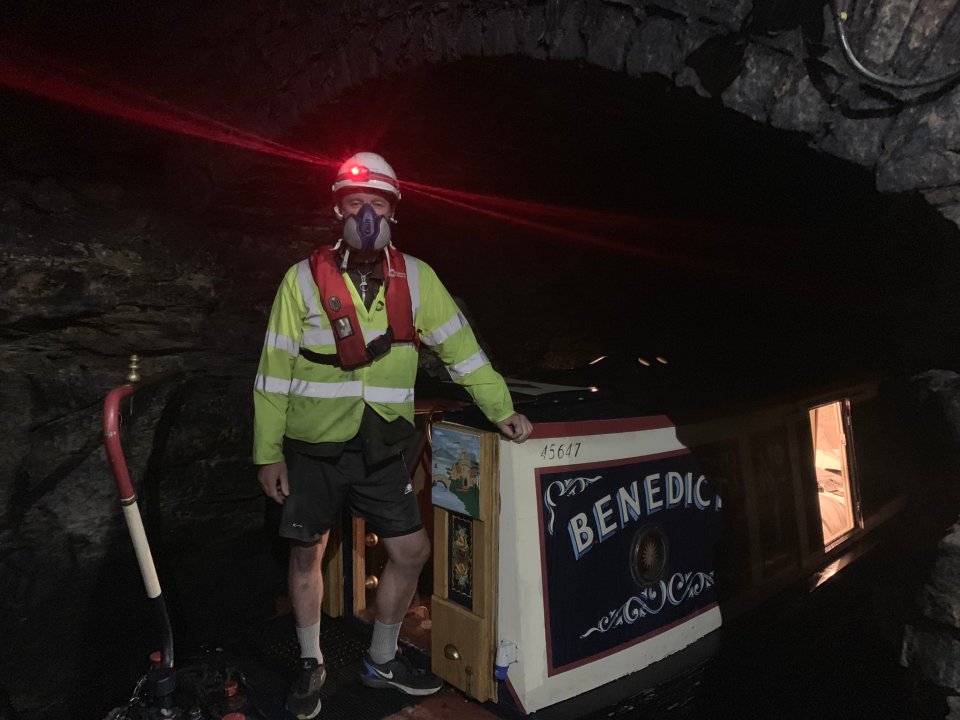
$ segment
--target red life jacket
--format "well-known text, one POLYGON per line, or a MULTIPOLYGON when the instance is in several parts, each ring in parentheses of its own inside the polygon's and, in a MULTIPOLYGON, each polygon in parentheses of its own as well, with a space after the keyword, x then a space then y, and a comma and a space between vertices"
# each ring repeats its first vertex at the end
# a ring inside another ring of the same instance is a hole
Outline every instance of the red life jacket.
POLYGON ((416 342, 417 338, 413 320, 412 306, 403 255, 390 245, 385 251, 391 254, 389 265, 385 255, 382 260, 385 283, 385 296, 388 325, 386 333, 371 341, 368 345, 365 341, 352 298, 345 277, 341 272, 332 246, 322 246, 312 253, 309 262, 314 279, 320 292, 321 303, 333 330, 337 349, 337 356, 324 356, 301 349, 301 353, 308 359, 318 362, 317 358, 338 358, 339 362, 320 361, 336 364, 345 369, 351 369, 368 363, 387 352, 392 344, 416 342))

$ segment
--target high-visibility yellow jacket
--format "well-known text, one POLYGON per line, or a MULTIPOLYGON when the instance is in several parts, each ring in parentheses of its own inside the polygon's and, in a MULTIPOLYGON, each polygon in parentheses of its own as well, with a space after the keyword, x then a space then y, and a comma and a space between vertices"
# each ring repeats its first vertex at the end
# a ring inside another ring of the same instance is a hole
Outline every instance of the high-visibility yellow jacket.
MULTIPOLYGON (((348 440, 358 433, 365 402, 387 421, 402 417, 412 423, 414 414, 414 388, 419 354, 413 343, 393 345, 387 353, 369 364, 350 370, 312 362, 299 355, 301 346, 320 354, 336 353, 334 333, 319 301, 320 296, 307 259, 289 268, 274 299, 254 387, 254 463, 262 465, 283 460, 282 441, 284 436, 308 442, 339 442, 348 440)), ((404 255, 415 326, 422 342, 435 349, 447 367, 452 379, 465 387, 490 421, 499 422, 511 416, 514 410, 505 382, 480 348, 470 326, 432 268, 412 256, 404 255)), ((367 343, 385 332, 387 324, 383 284, 368 312, 349 276, 346 280, 367 343)))

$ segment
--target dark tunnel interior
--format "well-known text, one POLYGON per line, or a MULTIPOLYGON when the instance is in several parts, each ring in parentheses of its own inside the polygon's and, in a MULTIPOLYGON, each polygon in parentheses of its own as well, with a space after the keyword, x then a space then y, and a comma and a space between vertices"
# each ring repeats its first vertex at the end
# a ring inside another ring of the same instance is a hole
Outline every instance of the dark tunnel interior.
MULTIPOLYGON (((767 127, 657 77, 634 79, 574 63, 498 58, 424 67, 367 82, 312 114, 281 141, 322 157, 341 158, 361 147, 375 147, 399 169, 401 179, 544 206, 511 206, 505 218, 494 218, 409 191, 398 210, 397 245, 429 261, 469 308, 501 367, 514 375, 583 365, 600 356, 666 356, 688 380, 706 376, 736 383, 750 376, 802 377, 879 370, 907 370, 948 364, 957 358, 956 333, 930 331, 948 319, 956 255, 955 228, 917 197, 878 194, 868 171, 806 148, 804 136, 767 127), (576 231, 572 238, 529 226, 540 221, 576 231)), ((220 236, 257 236, 255 252, 278 260, 288 253, 281 236, 290 229, 330 225, 329 169, 224 147, 12 95, 5 104, 8 139, 25 134, 28 143, 58 150, 59 173, 120 177, 198 228, 217 227, 220 236), (219 178, 200 165, 170 165, 170 150, 181 144, 244 159, 242 170, 219 178)))
MULTIPOLYGON (((957 228, 916 195, 881 195, 869 170, 807 148, 809 138, 762 125, 660 77, 632 78, 575 62, 485 57, 422 67, 364 82, 274 138, 316 156, 338 160, 365 148, 384 154, 404 180, 465 192, 464 205, 481 204, 480 195, 500 198, 501 218, 405 189, 394 234, 399 247, 427 261, 466 307, 495 364, 507 375, 622 388, 651 411, 796 389, 804 385, 873 373, 906 374, 933 367, 955 367, 960 357, 957 228)), ((126 214, 155 217, 182 240, 177 252, 200 257, 230 280, 231 296, 210 299, 210 308, 247 303, 231 310, 244 319, 222 342, 254 372, 267 309, 283 270, 302 258, 317 239, 336 237, 329 192, 333 168, 264 155, 137 125, 2 89, 0 96, 0 186, 52 177, 67 187, 79 180, 122 186, 126 214)), ((96 232, 97 212, 80 205, 76 232, 96 232)), ((136 344, 126 336, 101 352, 119 357, 136 344)), ((28 325, 7 328, 8 340, 45 328, 28 325)), ((43 233, 43 215, 24 224, 25 231, 43 233)))
POLYGON ((615 252, 589 239, 577 241, 528 230, 516 222, 494 221, 411 194, 403 206, 398 236, 414 253, 430 259, 463 295, 505 366, 516 371, 580 365, 600 355, 666 355, 690 376, 723 374, 731 382, 766 373, 804 375, 818 367, 833 373, 930 364, 935 354, 957 350, 920 337, 922 318, 944 306, 951 279, 935 280, 936 268, 955 266, 954 228, 915 198, 880 196, 868 172, 806 149, 802 137, 762 126, 657 78, 637 81, 573 64, 542 64, 505 60, 464 61, 366 85, 300 131, 296 141, 336 156, 373 140, 414 179, 469 191, 601 213, 601 218, 572 221, 590 237, 618 242, 628 250, 615 252), (613 215, 629 218, 624 224, 605 219, 613 215))

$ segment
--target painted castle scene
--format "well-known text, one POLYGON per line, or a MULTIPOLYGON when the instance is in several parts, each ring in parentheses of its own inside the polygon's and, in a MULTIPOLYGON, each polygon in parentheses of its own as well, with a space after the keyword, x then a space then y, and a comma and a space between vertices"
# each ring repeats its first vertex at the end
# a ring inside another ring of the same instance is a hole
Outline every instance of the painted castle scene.
POLYGON ((479 518, 479 485, 481 473, 480 460, 480 436, 445 428, 435 428, 432 437, 433 446, 432 469, 432 500, 434 504, 452 511, 479 518))

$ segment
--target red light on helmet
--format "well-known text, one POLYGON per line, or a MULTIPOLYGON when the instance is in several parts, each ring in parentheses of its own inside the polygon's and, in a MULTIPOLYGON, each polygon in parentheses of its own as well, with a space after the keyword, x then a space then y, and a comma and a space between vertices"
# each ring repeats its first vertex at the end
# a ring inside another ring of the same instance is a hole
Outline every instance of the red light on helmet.
POLYGON ((350 177, 355 180, 366 181, 369 177, 369 170, 366 166, 354 165, 348 171, 350 177))

